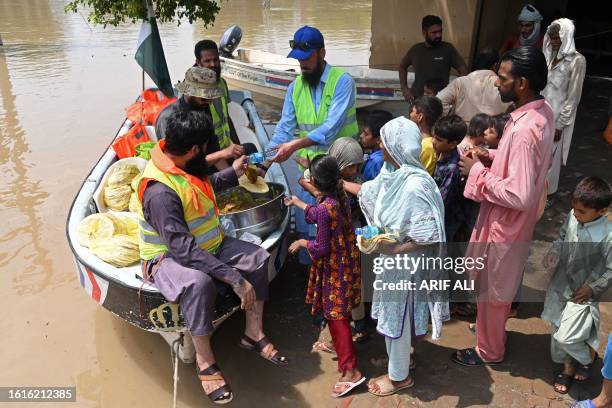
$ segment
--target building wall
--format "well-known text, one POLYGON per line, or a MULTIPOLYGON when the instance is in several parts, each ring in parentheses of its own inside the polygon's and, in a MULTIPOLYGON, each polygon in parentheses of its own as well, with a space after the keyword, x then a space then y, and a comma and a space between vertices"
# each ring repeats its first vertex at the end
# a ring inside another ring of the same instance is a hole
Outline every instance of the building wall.
POLYGON ((457 48, 459 52, 467 61, 471 55, 473 45, 472 41, 480 0, 372 0, 372 11, 371 28, 372 32, 370 66, 388 69, 397 69, 400 60, 411 46, 424 40, 422 35, 421 24, 422 17, 428 14, 438 15, 443 21, 443 40, 450 42, 457 48))

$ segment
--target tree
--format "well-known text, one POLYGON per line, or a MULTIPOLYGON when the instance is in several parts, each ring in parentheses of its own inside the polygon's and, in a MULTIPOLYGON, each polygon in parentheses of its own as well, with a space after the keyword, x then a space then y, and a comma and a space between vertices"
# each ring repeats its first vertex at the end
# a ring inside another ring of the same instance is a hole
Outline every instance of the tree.
MULTIPOLYGON (((127 21, 134 23, 147 18, 146 0, 70 0, 65 7, 66 12, 77 12, 79 7, 86 7, 90 10, 88 20, 95 24, 102 24, 105 28, 108 24, 116 26, 127 21)), ((220 8, 216 0, 151 0, 156 13, 157 20, 162 23, 176 21, 179 26, 182 18, 186 18, 191 23, 201 19, 205 26, 214 22, 216 14, 219 12, 220 8)))

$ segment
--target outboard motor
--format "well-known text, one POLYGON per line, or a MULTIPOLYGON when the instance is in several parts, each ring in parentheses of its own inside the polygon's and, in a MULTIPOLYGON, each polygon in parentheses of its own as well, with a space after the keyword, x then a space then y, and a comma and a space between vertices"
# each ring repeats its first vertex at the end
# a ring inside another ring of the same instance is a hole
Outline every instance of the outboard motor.
POLYGON ((242 32, 241 28, 237 25, 232 25, 225 31, 221 38, 219 45, 220 56, 227 58, 232 58, 232 53, 238 46, 241 40, 242 36, 242 32))

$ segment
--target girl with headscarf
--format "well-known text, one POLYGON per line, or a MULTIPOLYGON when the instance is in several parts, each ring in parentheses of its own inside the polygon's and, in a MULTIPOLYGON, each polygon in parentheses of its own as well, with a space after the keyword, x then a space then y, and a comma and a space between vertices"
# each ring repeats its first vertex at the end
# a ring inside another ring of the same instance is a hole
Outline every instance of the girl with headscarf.
POLYGON ((553 110, 556 130, 553 148, 553 157, 547 180, 548 184, 548 194, 553 194, 557 191, 559 179, 561 164, 565 165, 568 157, 577 109, 581 96, 586 69, 586 59, 576 51, 574 40, 574 25, 572 21, 564 18, 553 21, 546 31, 543 50, 548 66, 548 78, 547 85, 542 94, 553 110))
MULTIPOLYGON (((328 151, 328 155, 336 159, 344 184, 359 185, 362 181, 359 175, 359 168, 363 162, 364 154, 360 144, 356 140, 349 137, 344 137, 336 140, 330 147, 328 151)), ((362 302, 352 310, 352 317, 355 323, 355 334, 352 339, 357 342, 363 342, 368 338, 366 317, 364 304, 362 302)), ((357 227, 361 226, 361 213, 358 202, 356 198, 356 193, 344 189, 348 193, 351 210, 353 227, 357 227)), ((306 170, 303 177, 298 180, 303 189, 315 197, 319 197, 319 193, 309 180, 310 176, 309 170, 306 170)), ((318 351, 328 351, 333 349, 333 345, 325 342, 316 342, 314 348, 318 351)))
MULTIPOLYGON (((373 180, 363 184, 358 195, 362 211, 369 225, 379 227, 397 236, 397 243, 380 244, 377 251, 383 255, 374 265, 385 265, 388 258, 393 258, 397 254, 405 254, 410 258, 439 256, 437 243, 445 242, 444 221, 444 205, 437 185, 420 163, 421 137, 417 125, 402 116, 387 123, 381 130, 381 146, 385 162, 380 174, 373 180)), ((405 269, 402 264, 376 271, 372 309, 372 317, 377 320, 377 331, 384 335, 389 359, 388 374, 371 381, 368 390, 376 396, 386 396, 414 385, 414 381, 409 375, 412 334, 423 337, 427 332, 430 315, 435 339, 440 336, 441 322, 449 318, 447 298, 437 297, 419 290, 383 290, 387 285, 410 281, 418 289, 433 271, 427 270, 422 264, 414 270, 405 269)))
POLYGON ((522 9, 518 17, 519 27, 519 32, 507 38, 504 42, 500 50, 500 54, 522 46, 534 46, 538 48, 542 48, 543 41, 543 37, 541 34, 541 23, 543 18, 539 11, 531 4, 526 4, 522 9))

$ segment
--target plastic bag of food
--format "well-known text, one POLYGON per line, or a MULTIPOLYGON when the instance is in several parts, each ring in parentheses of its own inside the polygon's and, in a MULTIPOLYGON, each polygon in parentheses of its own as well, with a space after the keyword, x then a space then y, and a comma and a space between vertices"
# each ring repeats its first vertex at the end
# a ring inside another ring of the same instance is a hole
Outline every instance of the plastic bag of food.
POLYGON ((138 187, 138 185, 142 177, 142 174, 139 174, 133 179, 130 185, 132 190, 135 191, 137 191, 138 187))
POLYGON ((136 192, 133 192, 130 197, 129 204, 128 206, 129 212, 136 213, 137 213, 140 205, 137 194, 136 192))
POLYGON ((120 215, 113 213, 108 212, 108 213, 103 214, 107 217, 113 221, 115 231, 115 235, 127 235, 132 237, 136 239, 138 236, 138 222, 136 218, 124 215, 120 215))
POLYGON ((90 248, 92 253, 104 261, 116 267, 126 267, 137 263, 140 261, 138 240, 131 236, 118 234, 106 239, 93 241, 90 248))
POLYGON ((220 217, 219 218, 220 226, 225 235, 234 238, 236 238, 235 225, 233 221, 230 218, 222 216, 220 217))
POLYGON ((134 178, 140 174, 140 169, 136 165, 128 164, 123 164, 114 168, 114 171, 108 176, 107 186, 114 187, 122 185, 130 184, 134 178))
POLYGON ((107 207, 112 210, 117 211, 124 211, 128 209, 130 197, 132 193, 132 190, 129 184, 120 185, 115 187, 108 185, 104 190, 104 201, 107 207))
POLYGON ((112 237, 115 233, 115 225, 113 221, 104 214, 92 214, 81 221, 77 229, 77 240, 81 246, 87 247, 89 248, 94 241, 107 239, 112 237))

